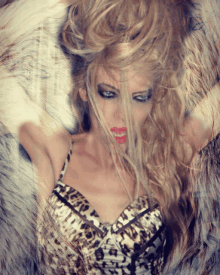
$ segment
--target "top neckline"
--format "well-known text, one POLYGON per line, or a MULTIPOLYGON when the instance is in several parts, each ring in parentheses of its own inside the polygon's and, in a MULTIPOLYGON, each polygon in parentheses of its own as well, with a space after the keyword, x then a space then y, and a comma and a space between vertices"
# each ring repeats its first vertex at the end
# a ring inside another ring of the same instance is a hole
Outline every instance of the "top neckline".
POLYGON ((112 223, 106 222, 102 222, 102 220, 95 209, 94 208, 83 194, 76 189, 64 183, 63 182, 63 178, 66 172, 73 150, 73 145, 74 141, 72 140, 71 142, 69 151, 66 158, 58 180, 53 191, 61 200, 66 200, 66 203, 69 207, 80 215, 82 211, 82 205, 83 203, 85 205, 89 205, 90 213, 94 213, 92 215, 86 216, 87 221, 91 222, 96 226, 94 227, 100 228, 100 226, 104 226, 107 225, 113 227, 117 225, 118 228, 118 223, 121 223, 125 214, 125 212, 130 211, 130 209, 135 208, 136 210, 136 216, 134 217, 142 216, 146 213, 153 211, 155 211, 159 206, 160 205, 156 204, 150 209, 149 207, 143 209, 143 205, 147 200, 147 205, 149 205, 148 200, 148 196, 145 194, 140 196, 136 199, 127 205, 124 209, 119 215, 117 219, 112 223), (75 206, 74 201, 68 200, 67 202, 66 197, 66 193, 70 194, 71 193, 76 193, 78 197, 82 200, 82 204, 76 205, 75 206))

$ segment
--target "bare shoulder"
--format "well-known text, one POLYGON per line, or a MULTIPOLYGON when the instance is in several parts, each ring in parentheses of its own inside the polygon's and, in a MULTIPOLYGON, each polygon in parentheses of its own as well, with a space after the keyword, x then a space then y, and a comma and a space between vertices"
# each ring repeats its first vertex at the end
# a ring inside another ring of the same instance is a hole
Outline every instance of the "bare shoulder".
POLYGON ((70 145, 72 141, 72 137, 71 135, 67 130, 63 130, 58 134, 52 137, 48 143, 46 145, 46 151, 52 165, 54 177, 54 184, 56 183, 58 179, 63 166, 63 164, 66 158, 70 148, 70 145))
POLYGON ((56 182, 57 182, 65 160, 70 146, 71 140, 71 136, 68 131, 64 130, 58 133, 60 134, 52 136, 48 142, 44 145, 42 156, 39 155, 39 160, 36 166, 38 175, 40 175, 41 180, 38 184, 38 188, 40 197, 45 199, 47 201, 55 186, 56 182))
POLYGON ((45 198, 47 200, 52 192, 55 185, 58 180, 65 161, 68 153, 70 149, 71 142, 78 142, 84 139, 85 135, 86 134, 72 135, 66 130, 64 129, 58 133, 60 134, 53 135, 45 144, 38 154, 37 162, 35 161, 38 173, 42 179, 42 183, 39 187, 40 196, 45 198))
POLYGON ((37 179, 37 183, 39 187, 39 194, 47 194, 47 198, 52 191, 58 176, 57 175, 62 167, 62 163, 66 156, 70 145, 71 137, 68 131, 64 128, 60 126, 56 131, 51 131, 50 127, 45 127, 45 129, 33 123, 25 123, 19 130, 19 140, 22 145, 25 149, 29 155, 36 171, 37 179))
POLYGON ((70 149, 70 146, 72 142, 78 144, 83 141, 86 136, 86 134, 78 134, 72 135, 67 131, 63 131, 58 135, 53 137, 53 139, 47 145, 47 149, 46 147, 47 152, 52 164, 54 176, 54 183, 56 183, 59 178, 63 165, 66 159, 68 153, 70 149))

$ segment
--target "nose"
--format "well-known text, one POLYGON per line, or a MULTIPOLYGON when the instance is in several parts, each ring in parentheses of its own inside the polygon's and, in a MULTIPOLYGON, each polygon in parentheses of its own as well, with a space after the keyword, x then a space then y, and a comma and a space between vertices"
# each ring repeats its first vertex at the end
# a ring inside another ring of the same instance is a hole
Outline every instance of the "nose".
POLYGON ((125 121, 125 117, 124 110, 122 104, 123 103, 119 103, 117 107, 115 115, 117 119, 119 119, 123 121, 124 122, 125 121))

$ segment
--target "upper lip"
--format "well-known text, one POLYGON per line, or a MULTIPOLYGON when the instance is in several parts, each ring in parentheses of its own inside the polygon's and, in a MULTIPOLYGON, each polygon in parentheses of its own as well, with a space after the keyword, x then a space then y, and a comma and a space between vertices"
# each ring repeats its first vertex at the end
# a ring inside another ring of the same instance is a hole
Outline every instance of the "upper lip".
POLYGON ((110 129, 111 131, 117 133, 118 134, 122 134, 120 133, 126 132, 127 128, 125 127, 120 128, 114 127, 110 129))

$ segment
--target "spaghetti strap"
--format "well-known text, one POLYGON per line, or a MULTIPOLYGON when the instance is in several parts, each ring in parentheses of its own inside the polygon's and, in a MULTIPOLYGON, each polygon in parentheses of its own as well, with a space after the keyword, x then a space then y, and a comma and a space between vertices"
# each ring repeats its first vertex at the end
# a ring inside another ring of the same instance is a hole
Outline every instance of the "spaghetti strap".
POLYGON ((64 163, 63 166, 63 167, 60 174, 58 181, 61 181, 62 182, 64 176, 68 166, 68 164, 70 160, 72 154, 72 150, 74 141, 72 139, 70 146, 70 148, 64 163))

